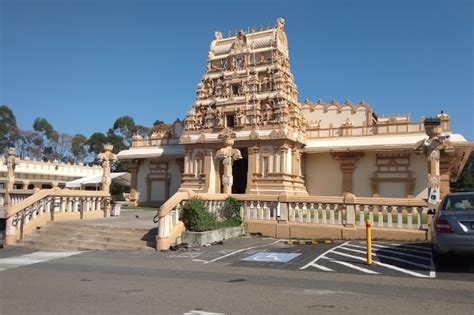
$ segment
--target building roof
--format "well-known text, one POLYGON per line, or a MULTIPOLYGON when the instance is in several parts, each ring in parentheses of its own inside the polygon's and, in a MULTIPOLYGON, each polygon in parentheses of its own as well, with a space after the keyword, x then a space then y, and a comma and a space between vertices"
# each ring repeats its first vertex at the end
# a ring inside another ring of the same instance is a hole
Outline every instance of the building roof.
MULTIPOLYGON (((425 133, 421 133, 417 134, 410 134, 371 136, 346 137, 314 139, 308 139, 303 152, 309 153, 313 153, 339 151, 378 150, 376 151, 387 149, 401 149, 405 148, 410 149, 414 149, 416 144, 420 141, 428 138, 425 133)), ((468 147, 472 147, 474 143, 468 142, 461 134, 449 134, 449 140, 457 147, 465 146, 468 147)))
POLYGON ((117 158, 120 160, 143 158, 169 157, 184 156, 184 149, 183 145, 174 145, 172 146, 165 146, 159 147, 155 146, 151 147, 133 147, 127 150, 123 150, 117 154, 117 158))

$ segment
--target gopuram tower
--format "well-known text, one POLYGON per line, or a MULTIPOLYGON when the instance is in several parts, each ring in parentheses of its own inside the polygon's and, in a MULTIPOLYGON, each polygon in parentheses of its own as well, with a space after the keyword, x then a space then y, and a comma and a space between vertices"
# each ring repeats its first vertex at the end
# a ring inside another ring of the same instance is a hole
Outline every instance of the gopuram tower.
POLYGON ((285 20, 279 17, 274 28, 242 31, 224 38, 220 32, 215 32, 215 38, 210 45, 206 72, 197 87, 196 97, 191 110, 186 114, 185 129, 180 139, 185 149, 184 173, 182 179, 181 190, 190 189, 198 192, 227 193, 307 195, 302 170, 301 150, 305 143, 305 133, 306 125, 297 96, 297 89, 290 69, 287 39, 284 29, 285 20))

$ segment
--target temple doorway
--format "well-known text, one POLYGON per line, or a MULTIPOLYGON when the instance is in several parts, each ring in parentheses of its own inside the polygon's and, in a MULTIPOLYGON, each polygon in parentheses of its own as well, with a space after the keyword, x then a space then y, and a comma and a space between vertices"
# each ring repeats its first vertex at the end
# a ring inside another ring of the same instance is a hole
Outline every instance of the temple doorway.
POLYGON ((232 173, 233 178, 232 193, 235 194, 243 194, 246 192, 247 184, 248 162, 248 156, 245 148, 240 149, 242 155, 242 159, 237 160, 233 162, 232 173))

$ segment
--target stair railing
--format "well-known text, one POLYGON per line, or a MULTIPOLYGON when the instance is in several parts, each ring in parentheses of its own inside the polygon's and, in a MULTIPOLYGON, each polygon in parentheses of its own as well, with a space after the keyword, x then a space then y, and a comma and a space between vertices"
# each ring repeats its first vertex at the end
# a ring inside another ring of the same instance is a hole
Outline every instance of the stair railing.
POLYGON ((66 189, 54 188, 40 190, 18 203, 13 205, 6 210, 6 226, 5 245, 12 245, 34 231, 38 227, 43 225, 50 221, 57 221, 78 219, 82 219, 88 217, 105 217, 109 215, 110 211, 110 193, 99 191, 72 190, 66 189))

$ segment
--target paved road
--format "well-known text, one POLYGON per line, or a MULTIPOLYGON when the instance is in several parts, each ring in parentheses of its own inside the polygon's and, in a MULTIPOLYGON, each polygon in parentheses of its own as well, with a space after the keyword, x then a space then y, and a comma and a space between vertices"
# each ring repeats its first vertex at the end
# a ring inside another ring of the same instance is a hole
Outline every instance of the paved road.
MULTIPOLYGON (((366 267, 363 263, 357 265, 358 259, 336 254, 338 252, 358 257, 360 253, 351 250, 358 250, 361 243, 356 242, 312 245, 290 246, 271 239, 249 238, 229 241, 222 245, 164 253, 142 252, 95 251, 71 254, 66 257, 56 257, 52 254, 32 252, 21 248, 9 248, 0 250, 0 266, 6 270, 0 271, 0 314, 182 314, 195 310, 231 314, 278 314, 355 313, 471 313, 474 308, 474 279, 471 260, 461 260, 465 265, 456 272, 447 272, 435 267, 435 278, 419 277, 382 266, 368 267, 378 274, 370 274, 334 261, 346 262, 362 268, 366 267), (320 265, 334 271, 326 271, 313 265, 320 265)), ((380 250, 374 258, 378 261, 389 264, 403 263, 406 268, 428 276, 432 270, 407 264, 403 261, 389 260, 379 255, 388 256, 393 247, 400 247, 406 251, 395 249, 397 257, 420 259, 399 254, 412 253, 428 258, 421 244, 410 244, 421 248, 412 248, 407 246, 380 244, 380 250), (407 251, 406 249, 420 250, 420 253, 407 251)))

